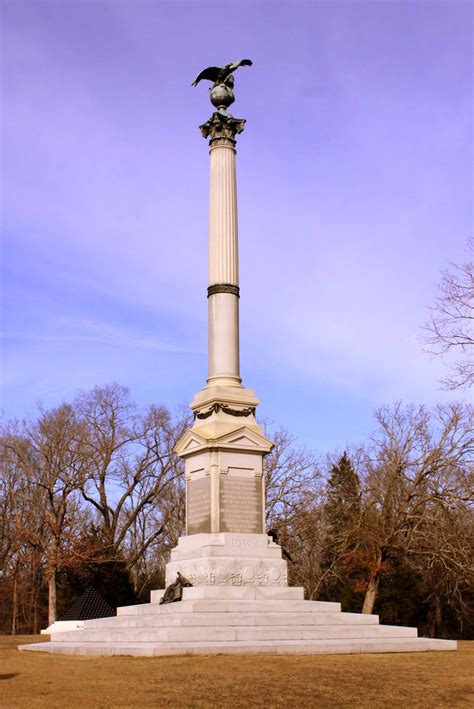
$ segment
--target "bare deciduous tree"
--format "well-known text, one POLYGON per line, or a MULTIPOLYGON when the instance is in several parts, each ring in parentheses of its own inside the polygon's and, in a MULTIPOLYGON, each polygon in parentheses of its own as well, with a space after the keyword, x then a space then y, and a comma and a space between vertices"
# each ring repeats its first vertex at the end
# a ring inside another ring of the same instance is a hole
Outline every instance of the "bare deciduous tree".
POLYGON ((431 608, 425 632, 433 638, 445 633, 446 624, 443 617, 443 608, 446 604, 457 617, 461 628, 465 620, 474 620, 474 608, 472 604, 474 597, 474 516, 472 506, 466 503, 461 497, 442 505, 438 504, 432 505, 430 510, 418 532, 416 545, 411 551, 408 561, 426 580, 427 600, 431 608))
POLYGON ((133 529, 133 550, 130 546, 129 570, 133 567, 164 531, 167 519, 166 512, 159 523, 157 514, 150 514, 149 505, 153 511, 158 500, 163 500, 183 472, 182 463, 174 452, 175 443, 184 430, 188 422, 184 416, 175 421, 164 407, 151 406, 146 413, 140 413, 129 399, 128 390, 118 385, 97 388, 80 397, 76 404, 78 413, 87 428, 87 439, 90 450, 88 475, 82 487, 83 498, 95 509, 103 531, 108 554, 113 557, 123 550, 133 529), (141 534, 139 543, 138 529, 145 524, 146 534, 141 534), (149 524, 152 516, 154 520, 154 525, 149 524), (143 518, 149 519, 147 525, 143 518))
POLYGON ((424 327, 426 334, 424 339, 429 348, 429 352, 439 355, 455 352, 460 353, 460 358, 452 364, 452 375, 445 378, 442 382, 447 389, 458 389, 471 387, 474 383, 474 239, 470 239, 467 248, 470 257, 468 261, 461 265, 451 264, 451 270, 444 271, 439 287, 439 293, 435 305, 431 310, 431 317, 424 327))
POLYGON ((266 500, 266 522, 269 527, 278 526, 278 520, 291 513, 292 509, 299 504, 302 494, 309 495, 319 477, 318 466, 318 459, 314 453, 304 448, 295 446, 295 439, 286 430, 279 430, 271 435, 274 446, 270 454, 264 458, 264 469, 266 500))
POLYGON ((459 404, 452 404, 436 407, 434 417, 422 406, 403 406, 399 403, 391 407, 383 407, 376 414, 379 431, 367 456, 364 490, 363 528, 365 532, 359 544, 366 551, 368 574, 363 612, 372 613, 377 596, 380 579, 390 555, 414 553, 434 509, 462 503, 472 490, 472 468, 474 457, 474 412, 471 406, 459 404))
POLYGON ((41 548, 46 555, 49 601, 49 624, 55 622, 57 609, 57 572, 60 565, 64 563, 63 548, 67 535, 74 527, 75 510, 78 500, 74 500, 86 475, 87 459, 82 426, 71 406, 65 404, 49 412, 42 412, 38 420, 32 424, 24 423, 15 430, 7 431, 2 438, 3 454, 11 460, 21 474, 16 493, 26 504, 33 518, 40 516, 44 521, 44 528, 25 523, 23 533, 31 544, 41 548))

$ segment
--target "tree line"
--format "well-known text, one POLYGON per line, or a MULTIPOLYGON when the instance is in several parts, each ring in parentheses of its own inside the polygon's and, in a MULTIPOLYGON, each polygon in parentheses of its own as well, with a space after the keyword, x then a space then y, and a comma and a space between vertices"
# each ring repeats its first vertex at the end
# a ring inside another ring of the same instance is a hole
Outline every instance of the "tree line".
MULTIPOLYGON (((367 444, 334 456, 323 456, 300 446, 286 431, 267 432, 276 445, 265 460, 266 528, 276 532, 287 556, 291 584, 304 586, 307 599, 340 600, 344 610, 380 614, 382 622, 415 625, 427 636, 473 637, 474 631, 474 407, 458 403, 428 408, 398 403, 376 411, 373 436, 367 444)), ((33 420, 6 422, 0 433, 0 633, 35 633, 55 620, 89 584, 96 588, 112 606, 148 601, 150 590, 164 586, 165 563, 185 528, 184 463, 173 453, 174 445, 191 422, 186 410, 173 414, 164 407, 152 406, 144 410, 134 404, 127 389, 117 384, 95 388, 56 408, 40 411, 33 420)))

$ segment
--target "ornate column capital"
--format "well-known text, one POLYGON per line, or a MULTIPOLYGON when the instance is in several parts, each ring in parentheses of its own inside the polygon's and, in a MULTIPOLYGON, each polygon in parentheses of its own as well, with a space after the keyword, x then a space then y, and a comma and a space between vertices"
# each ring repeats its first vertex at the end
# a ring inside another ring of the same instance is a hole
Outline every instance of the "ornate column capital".
POLYGON ((235 136, 243 132, 246 119, 239 119, 235 118, 229 114, 218 111, 213 113, 211 117, 203 124, 199 128, 204 138, 210 138, 209 143, 211 147, 218 144, 226 144, 232 147, 235 145, 235 136))

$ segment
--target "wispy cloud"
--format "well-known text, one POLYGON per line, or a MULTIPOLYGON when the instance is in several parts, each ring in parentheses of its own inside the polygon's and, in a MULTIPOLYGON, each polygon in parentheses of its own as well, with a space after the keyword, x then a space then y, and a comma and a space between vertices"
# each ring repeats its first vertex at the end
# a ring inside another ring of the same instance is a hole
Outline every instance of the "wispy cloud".
POLYGON ((140 401, 187 401, 206 379, 208 153, 197 127, 210 112, 205 90, 188 85, 202 67, 243 53, 255 60, 252 69, 238 76, 235 114, 249 119, 238 144, 242 351, 244 377, 273 408, 270 415, 310 439, 313 430, 343 436, 359 431, 376 403, 401 397, 433 402, 451 397, 438 389, 443 365, 423 353, 417 335, 435 296, 438 273, 448 260, 460 260, 472 223, 470 137, 472 118, 469 103, 471 42, 470 10, 464 3, 433 5, 426 14, 419 3, 302 3, 297 14, 290 3, 273 3, 271 23, 263 4, 225 7, 229 30, 222 34, 213 3, 7 3, 4 8, 3 156, 4 308, 3 406, 8 415, 27 411, 38 396, 52 404, 82 388, 114 379, 130 384, 140 401))

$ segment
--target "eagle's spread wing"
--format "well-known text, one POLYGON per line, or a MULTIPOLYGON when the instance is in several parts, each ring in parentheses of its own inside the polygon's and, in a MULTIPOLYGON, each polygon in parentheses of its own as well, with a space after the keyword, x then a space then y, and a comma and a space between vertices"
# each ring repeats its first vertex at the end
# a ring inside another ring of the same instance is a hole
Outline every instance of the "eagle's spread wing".
POLYGON ((228 70, 230 74, 231 73, 235 71, 241 66, 251 66, 253 62, 249 59, 243 59, 231 63, 225 66, 228 70))
POLYGON ((196 86, 203 79, 215 82, 219 79, 223 81, 234 71, 241 66, 251 66, 253 62, 249 59, 243 59, 232 63, 227 64, 222 67, 208 67, 201 72, 192 84, 192 86, 196 86))
POLYGON ((216 67, 212 66, 214 67, 209 67, 205 69, 200 73, 192 84, 192 86, 196 86, 200 81, 205 79, 210 81, 215 82, 221 69, 220 67, 216 67))

